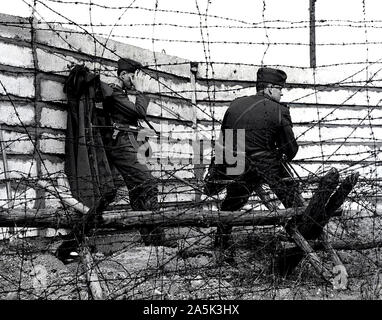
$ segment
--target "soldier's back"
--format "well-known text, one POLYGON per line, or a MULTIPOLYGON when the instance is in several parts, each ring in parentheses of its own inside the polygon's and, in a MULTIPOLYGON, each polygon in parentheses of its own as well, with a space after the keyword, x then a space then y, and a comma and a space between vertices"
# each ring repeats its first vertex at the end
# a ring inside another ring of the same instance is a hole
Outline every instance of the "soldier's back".
POLYGON ((252 153, 260 151, 273 151, 275 142, 277 130, 280 122, 281 112, 282 105, 262 94, 256 94, 239 98, 233 101, 227 111, 223 123, 223 128, 228 129, 245 129, 245 148, 247 152, 252 153))

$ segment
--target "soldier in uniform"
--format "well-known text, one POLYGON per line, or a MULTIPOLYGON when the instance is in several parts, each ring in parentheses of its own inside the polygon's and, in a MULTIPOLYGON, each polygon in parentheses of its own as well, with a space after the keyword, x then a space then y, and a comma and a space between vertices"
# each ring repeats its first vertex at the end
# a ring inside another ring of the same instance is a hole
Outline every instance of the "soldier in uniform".
MULTIPOLYGON (((138 211, 154 210, 159 210, 158 197, 158 188, 155 179, 149 171, 146 165, 139 162, 137 156, 138 148, 142 145, 143 141, 137 141, 137 136, 138 120, 146 118, 146 113, 149 102, 149 98, 135 88, 136 82, 136 75, 142 67, 140 63, 130 59, 121 58, 118 62, 118 69, 117 73, 119 80, 119 85, 110 85, 102 83, 104 95, 104 99, 103 108, 110 125, 116 127, 125 128, 122 130, 114 130, 113 135, 106 135, 104 142, 110 164, 116 168, 122 176, 129 191, 129 198, 132 209, 138 211), (129 100, 126 90, 135 91, 136 95, 136 99, 135 103, 129 100)), ((146 227, 140 229, 141 235, 143 240, 146 245, 166 245, 163 230, 159 228, 152 228, 146 227)))
MULTIPOLYGON (((230 176, 235 181, 227 186, 227 194, 221 206, 222 211, 233 211, 241 209, 246 203, 257 185, 266 182, 286 208, 303 205, 298 189, 298 185, 291 179, 283 181, 283 178, 290 176, 281 162, 282 158, 287 161, 291 161, 295 156, 298 150, 298 145, 294 136, 289 108, 280 102, 287 75, 281 70, 270 68, 260 68, 257 73, 256 95, 241 97, 233 101, 224 116, 221 129, 223 136, 226 129, 245 129, 245 168, 243 173, 236 176, 230 176)), ((225 248, 229 248, 230 235, 232 227, 228 225, 218 227, 214 245, 225 248)))

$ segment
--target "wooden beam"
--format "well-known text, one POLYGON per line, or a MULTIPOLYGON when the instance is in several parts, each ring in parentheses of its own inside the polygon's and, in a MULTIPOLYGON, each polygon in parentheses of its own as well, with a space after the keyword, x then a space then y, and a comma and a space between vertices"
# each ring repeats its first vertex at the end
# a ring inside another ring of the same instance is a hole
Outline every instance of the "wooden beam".
POLYGON ((310 22, 310 67, 312 68, 316 68, 316 27, 315 23, 316 19, 315 12, 315 4, 316 0, 310 0, 309 10, 310 22))
MULTIPOLYGON (((111 228, 125 230, 150 225, 168 227, 197 226, 202 227, 212 227, 224 223, 234 226, 245 226, 285 224, 290 218, 302 215, 305 210, 305 206, 299 208, 283 209, 276 212, 270 212, 266 210, 256 210, 244 212, 240 211, 214 211, 197 209, 188 211, 184 210, 174 210, 160 211, 155 213, 151 211, 129 211, 123 210, 109 211, 105 211, 94 220, 89 222, 95 227, 100 228, 111 228)), ((56 209, 0 209, 0 227, 8 227, 12 226, 23 227, 30 227, 71 228, 83 224, 83 215, 72 210, 56 209)), ((342 213, 342 210, 337 210, 334 215, 339 217, 342 213)))

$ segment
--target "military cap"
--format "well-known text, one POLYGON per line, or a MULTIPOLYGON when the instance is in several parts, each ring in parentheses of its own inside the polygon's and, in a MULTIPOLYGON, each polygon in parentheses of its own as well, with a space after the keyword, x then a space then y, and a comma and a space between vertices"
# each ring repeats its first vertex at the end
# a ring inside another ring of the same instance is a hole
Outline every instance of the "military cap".
POLYGON ((124 70, 130 73, 134 73, 137 70, 142 68, 143 67, 142 64, 134 60, 126 58, 122 58, 118 60, 118 70, 117 72, 118 76, 124 70))
POLYGON ((281 70, 272 68, 259 68, 257 72, 257 82, 262 82, 269 83, 277 85, 284 86, 287 78, 287 76, 285 72, 281 70))

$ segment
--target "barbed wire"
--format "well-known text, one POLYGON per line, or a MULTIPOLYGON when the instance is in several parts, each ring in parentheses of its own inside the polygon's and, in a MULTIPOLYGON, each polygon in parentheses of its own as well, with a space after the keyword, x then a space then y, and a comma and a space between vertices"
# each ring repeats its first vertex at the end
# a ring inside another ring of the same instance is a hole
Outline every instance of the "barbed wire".
MULTIPOLYGON (((98 237, 108 241, 110 249, 101 250, 102 244, 94 246, 92 269, 97 271, 100 284, 108 299, 160 298, 165 299, 280 298, 282 289, 289 288, 289 298, 297 298, 300 291, 307 295, 319 286, 327 295, 332 292, 314 276, 311 266, 305 262, 292 279, 276 280, 274 274, 267 266, 272 266, 279 251, 273 241, 266 237, 269 233, 276 237, 280 227, 272 226, 268 232, 258 226, 236 227, 233 235, 236 240, 236 264, 228 264, 221 260, 222 251, 210 247, 216 232, 213 227, 188 226, 168 229, 178 248, 152 247, 142 246, 137 233, 130 231, 132 239, 118 239, 119 231, 98 235, 103 230, 95 228, 86 239, 59 240, 57 229, 50 241, 54 245, 59 241, 68 245, 67 250, 79 251, 79 246, 85 246, 98 237)), ((34 1, 69 21, 60 24, 80 28, 72 31, 62 29, 53 21, 48 22, 36 11, 48 28, 39 28, 40 22, 0 23, 4 26, 30 27, 31 31, 46 30, 52 31, 78 55, 82 54, 61 34, 70 33, 84 34, 91 37, 95 48, 98 44, 102 49, 101 58, 107 50, 120 58, 108 45, 108 39, 115 38, 150 40, 154 49, 156 42, 198 43, 203 45, 205 75, 198 75, 196 82, 204 81, 205 87, 201 89, 175 90, 162 79, 154 78, 158 85, 158 92, 149 92, 156 100, 152 103, 161 109, 160 115, 149 115, 161 123, 166 112, 186 128, 181 130, 161 129, 162 136, 174 134, 167 142, 172 145, 181 142, 175 135, 187 133, 195 129, 189 118, 165 105, 164 99, 177 98, 202 113, 209 120, 200 120, 197 124, 198 133, 215 135, 222 121, 216 117, 215 109, 220 102, 227 103, 231 94, 240 95, 240 90, 254 87, 254 83, 237 80, 231 88, 219 88, 215 70, 216 65, 258 66, 254 64, 219 62, 213 61, 211 44, 250 45, 265 45, 262 63, 271 45, 310 46, 307 42, 273 42, 267 33, 266 41, 218 41, 211 39, 210 29, 250 29, 273 30, 309 28, 309 21, 266 20, 266 1, 263 1, 262 21, 252 22, 210 14, 209 5, 203 10, 195 0, 196 12, 161 9, 157 0, 153 8, 134 6, 135 0, 127 6, 101 5, 95 2, 45 0, 52 3, 82 5, 88 7, 89 23, 77 23, 41 1, 34 1), (200 30, 200 39, 195 40, 154 37, 156 26, 196 29, 200 30), (124 24, 119 22, 128 9, 154 12, 153 23, 124 24), (197 25, 156 22, 155 15, 159 12, 196 16, 199 20, 197 25), (123 11, 113 24, 94 23, 93 18, 93 7, 123 11), (146 26, 152 28, 152 37, 113 34, 116 26, 146 26), (227 26, 210 23, 214 19, 243 24, 227 26), (206 94, 205 98, 191 102, 190 94, 206 94), (108 33, 95 32, 95 27, 113 27, 108 33), (106 36, 106 43, 101 43, 97 38, 100 34, 106 36), (227 98, 219 100, 219 93, 227 94, 227 98), (200 107, 200 100, 206 104, 206 110, 200 107), (201 126, 202 121, 210 127, 201 126), (284 23, 288 26, 276 26, 284 23)), ((352 170, 369 170, 369 176, 361 177, 344 206, 344 218, 329 223, 327 232, 334 242, 341 240, 344 246, 352 246, 354 240, 366 233, 372 242, 378 243, 379 228, 377 204, 382 191, 379 175, 381 143, 374 131, 381 126, 377 121, 382 117, 372 112, 380 109, 380 103, 371 105, 369 96, 373 83, 377 82, 380 70, 369 72, 371 66, 380 64, 382 58, 371 61, 367 53, 365 61, 319 65, 316 69, 335 66, 361 65, 360 69, 338 81, 322 85, 316 83, 316 70, 313 83, 308 85, 314 92, 301 95, 290 102, 296 106, 307 105, 303 99, 317 94, 328 89, 358 84, 359 88, 352 87, 351 95, 332 106, 328 113, 317 112, 317 120, 294 123, 305 128, 296 138, 305 146, 320 145, 320 155, 310 154, 293 162, 293 166, 306 173, 302 177, 316 176, 333 163, 344 165, 337 170, 343 178, 352 170), (366 113, 358 117, 346 115, 334 116, 335 112, 366 89, 366 113), (349 130, 341 137, 326 139, 321 132, 325 126, 337 127, 342 122, 349 130), (363 149, 347 152, 342 149, 354 137, 356 146, 369 146, 370 150, 363 149), (315 129, 319 130, 319 141, 301 141, 301 137, 315 129), (359 128, 370 128, 370 137, 352 135, 359 128), (367 74, 365 81, 352 79, 363 72, 367 74), (332 144, 335 149, 326 149, 326 144, 332 144), (309 162, 316 167, 308 167, 309 162)), ((51 299, 90 299, 89 286, 95 283, 88 280, 85 265, 77 262, 64 263, 48 254, 55 248, 41 250, 37 243, 44 237, 30 238, 25 236, 31 228, 18 228, 14 237, 16 242, 0 242, 0 252, 8 257, 7 262, 0 262, 0 297, 11 297, 16 293, 19 297, 51 299), (53 259, 59 270, 44 273, 51 263, 53 259)), ((70 217, 72 208, 63 202, 65 197, 55 180, 62 169, 50 170, 45 164, 48 155, 57 163, 62 163, 63 153, 40 151, 39 144, 54 138, 56 142, 64 142, 65 136, 41 136, 44 129, 39 122, 25 124, 18 112, 19 97, 9 94, 5 83, 0 79, 5 96, 3 101, 8 100, 14 109, 18 124, 1 126, 2 131, 23 133, 25 136, 3 139, 2 144, 11 160, 30 157, 24 150, 18 151, 18 144, 30 141, 45 172, 37 176, 31 164, 28 172, 11 169, 9 181, 13 184, 14 200, 0 194, 0 214, 7 203, 16 202, 16 206, 27 212, 36 200, 53 201, 58 207, 63 206, 66 217, 70 217), (49 180, 60 197, 56 201, 52 195, 42 197, 34 193, 38 179, 49 180)), ((179 172, 195 173, 191 160, 176 167, 163 164, 162 157, 171 160, 192 158, 192 152, 184 148, 165 151, 161 145, 156 166, 152 171, 160 177, 155 179, 162 187, 158 195, 164 209, 178 208, 178 218, 206 206, 213 214, 217 209, 223 195, 193 201, 195 193, 202 193, 202 185, 191 175, 181 181, 173 175, 179 172)), ((362 258, 356 267, 347 264, 353 281, 361 281, 367 293, 361 294, 379 296, 369 278, 376 275, 380 267, 379 258, 376 252, 353 249, 350 254, 353 259, 362 258)), ((366 20, 366 2, 362 0, 363 20, 318 20, 316 27, 345 27, 365 29, 365 41, 316 43, 317 46, 344 46, 365 45, 367 49, 382 42, 368 40, 367 28, 381 28, 379 20, 366 20)), ((67 70, 40 70, 36 65, 30 69, 7 71, 13 74, 30 73, 34 75, 45 73, 66 76, 67 70)), ((130 211, 129 192, 124 187, 118 191, 115 207, 130 211)), ((264 205, 257 196, 252 196, 238 220, 264 205)), ((59 104, 57 110, 64 110, 65 100, 46 100, 35 95, 31 100, 36 104, 59 104)), ((161 66, 182 65, 190 62, 158 63, 154 50, 154 64, 147 67, 157 72, 161 66)), ((303 186, 306 200, 317 190, 317 185, 307 183, 303 186)), ((111 75, 116 69, 107 67, 99 73, 111 75)), ((68 63, 73 62, 62 54, 50 52, 68 63)), ((48 128, 48 134, 63 133, 62 129, 48 128)), ((38 212, 45 209, 36 208, 36 221, 43 221, 38 212)), ((0 237, 9 238, 6 231, 0 229, 0 237)), ((0 181, 5 182, 4 171, 0 170, 0 181)), ((292 84, 289 89, 299 88, 301 84, 292 84)), ((288 66, 305 71, 306 67, 288 66)), ((191 142, 183 139, 182 143, 191 146, 191 142)), ((130 219, 140 218, 132 213, 130 219)))

